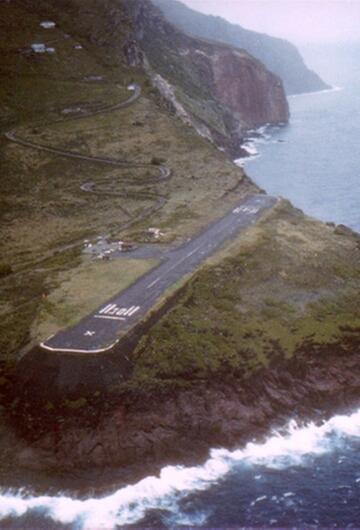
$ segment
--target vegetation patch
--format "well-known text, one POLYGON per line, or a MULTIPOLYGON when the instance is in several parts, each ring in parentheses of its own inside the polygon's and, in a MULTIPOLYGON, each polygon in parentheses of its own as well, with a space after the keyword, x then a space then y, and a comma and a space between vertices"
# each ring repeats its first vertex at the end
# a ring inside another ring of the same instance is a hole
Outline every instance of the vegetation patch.
POLYGON ((110 261, 95 260, 91 261, 87 259, 78 267, 70 271, 60 272, 55 280, 56 284, 49 291, 49 295, 43 298, 38 310, 37 317, 32 327, 32 339, 38 342, 45 339, 62 328, 75 324, 85 316, 98 308, 101 304, 127 287, 139 277, 157 264, 156 260, 147 260, 125 259, 120 258, 110 261))
POLYGON ((231 248, 232 255, 209 266, 198 273, 185 288, 181 300, 168 315, 164 316, 142 340, 134 353, 135 369, 133 381, 134 387, 167 380, 190 381, 221 375, 247 376, 272 363, 306 351, 307 347, 323 350, 325 346, 339 342, 349 334, 360 333, 360 309, 358 304, 360 285, 359 251, 357 238, 351 234, 340 241, 333 228, 305 216, 291 207, 286 201, 281 201, 274 211, 234 242, 231 248))
MULTIPOLYGON (((2 171, 0 176, 2 193, 0 213, 2 226, 0 249, 5 268, 0 276, 1 319, 0 328, 0 349, 2 358, 8 358, 29 346, 35 328, 34 319, 55 313, 59 326, 74 321, 77 309, 62 296, 56 299, 55 306, 50 304, 52 290, 61 291, 62 280, 67 285, 67 274, 77 276, 76 267, 80 266, 79 253, 84 239, 106 234, 117 239, 129 238, 130 233, 141 233, 151 226, 159 226, 166 234, 166 241, 180 242, 232 207, 244 194, 256 188, 244 181, 234 194, 225 194, 243 180, 243 171, 189 127, 185 126, 159 103, 146 75, 138 69, 127 67, 123 55, 122 40, 130 28, 125 15, 116 36, 117 48, 112 35, 98 33, 98 27, 107 27, 106 20, 99 21, 105 12, 99 11, 98 21, 88 16, 92 8, 90 4, 77 3, 65 8, 40 0, 35 4, 25 1, 1 3, 0 46, 2 56, 0 97, 3 109, 0 126, 2 132, 13 130, 18 135, 35 142, 88 154, 148 164, 146 168, 114 167, 68 158, 14 144, 2 136, 0 142, 2 171), (114 112, 78 119, 79 112, 99 109, 103 106, 126 100, 131 94, 127 88, 129 83, 138 83, 142 88, 142 97, 130 106, 114 112), (32 42, 47 42, 50 38, 56 53, 40 55, 30 51, 32 42), (172 178, 158 183, 153 182, 159 171, 158 164, 165 160, 172 173, 172 178), (99 195, 82 191, 81 185, 93 181, 96 189, 105 192, 99 195), (40 28, 40 22, 47 19, 56 21, 56 27, 52 31, 40 28), (129 228, 128 221, 136 217, 140 220, 129 228), (8 263, 14 273, 9 274, 8 263)), ((103 278, 99 268, 92 278, 93 285, 102 285, 103 278)), ((116 277, 113 290, 119 290, 120 281, 116 277)))

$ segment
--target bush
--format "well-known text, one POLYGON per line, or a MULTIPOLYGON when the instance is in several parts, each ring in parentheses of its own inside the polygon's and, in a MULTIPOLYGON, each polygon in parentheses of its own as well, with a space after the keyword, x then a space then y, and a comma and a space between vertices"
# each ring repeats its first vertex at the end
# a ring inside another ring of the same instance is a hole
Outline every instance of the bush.
POLYGON ((154 156, 153 156, 151 160, 151 164, 155 165, 159 165, 163 164, 166 160, 162 158, 154 156))
POLYGON ((0 278, 10 275, 13 272, 12 268, 8 263, 0 262, 0 278))

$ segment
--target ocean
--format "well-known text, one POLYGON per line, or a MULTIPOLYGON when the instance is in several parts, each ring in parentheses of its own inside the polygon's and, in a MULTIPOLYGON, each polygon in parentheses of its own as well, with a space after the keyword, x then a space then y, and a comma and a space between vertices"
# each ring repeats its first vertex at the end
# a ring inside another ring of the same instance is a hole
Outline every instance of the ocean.
POLYGON ((57 496, 38 496, 22 491, 2 491, 0 495, 1 528, 49 530, 54 529, 76 529, 155 528, 195 527, 216 528, 252 527, 273 528, 360 528, 360 409, 351 414, 335 416, 321 425, 310 424, 299 427, 292 421, 280 432, 274 432, 262 443, 251 442, 235 451, 213 449, 204 465, 193 467, 170 466, 163 468, 159 476, 150 476, 135 484, 123 487, 106 496, 99 498, 78 499, 60 492, 57 496))
POLYGON ((360 80, 344 86, 336 87, 332 90, 311 94, 306 94, 289 98, 291 117, 290 123, 283 127, 263 127, 251 134, 244 145, 251 157, 238 162, 245 167, 248 175, 269 194, 284 196, 307 214, 322 220, 346 225, 355 230, 360 232, 360 155, 358 143, 360 136, 360 80))
MULTIPOLYGON (((78 498, 68 493, 60 492, 56 495, 39 495, 26 489, 10 490, 3 484, 0 493, 0 529, 86 529, 203 527, 208 528, 290 528, 360 528, 360 409, 345 415, 338 415, 320 424, 297 425, 291 420, 280 432, 271 432, 263 442, 251 442, 236 450, 212 449, 205 464, 194 467, 171 466, 163 468, 160 474, 120 488, 100 497, 78 498)), ((240 162, 252 178, 269 193, 286 197, 306 213, 326 221, 344 224, 360 232, 360 151, 357 146, 360 130, 360 77, 355 69, 344 71, 345 58, 340 55, 339 68, 332 62, 333 71, 339 78, 324 78, 339 87, 331 91, 289 98, 291 113, 291 124, 278 128, 264 128, 249 135, 246 146, 253 156, 240 162)), ((326 52, 316 68, 320 73, 329 56, 326 52)))

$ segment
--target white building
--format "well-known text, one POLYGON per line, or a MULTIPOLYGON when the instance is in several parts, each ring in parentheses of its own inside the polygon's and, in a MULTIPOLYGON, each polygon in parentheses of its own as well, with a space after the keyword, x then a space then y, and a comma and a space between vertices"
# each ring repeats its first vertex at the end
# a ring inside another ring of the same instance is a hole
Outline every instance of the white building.
POLYGON ((41 43, 35 43, 31 45, 31 47, 32 51, 36 53, 44 53, 46 52, 46 48, 45 44, 41 43))
POLYGON ((40 25, 41 27, 47 29, 51 29, 55 27, 56 26, 55 22, 51 21, 44 21, 40 23, 40 25))

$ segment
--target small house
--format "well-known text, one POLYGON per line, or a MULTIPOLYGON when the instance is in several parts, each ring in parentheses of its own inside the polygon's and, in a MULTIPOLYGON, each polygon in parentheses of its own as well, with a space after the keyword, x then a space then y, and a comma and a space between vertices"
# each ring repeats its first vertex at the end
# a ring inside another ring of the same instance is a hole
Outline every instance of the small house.
POLYGON ((44 53, 46 52, 46 48, 45 44, 41 43, 35 43, 31 45, 31 48, 34 53, 44 53))
POLYGON ((56 26, 55 22, 51 21, 44 21, 40 23, 40 26, 45 29, 51 29, 55 27, 56 26))

